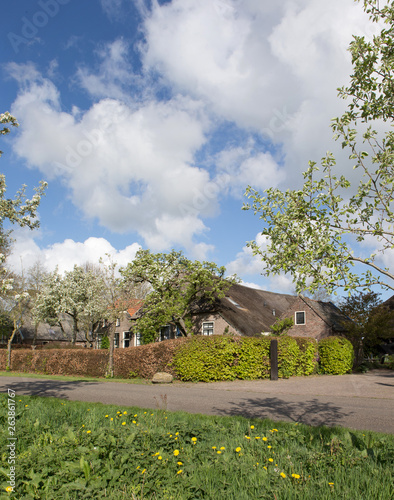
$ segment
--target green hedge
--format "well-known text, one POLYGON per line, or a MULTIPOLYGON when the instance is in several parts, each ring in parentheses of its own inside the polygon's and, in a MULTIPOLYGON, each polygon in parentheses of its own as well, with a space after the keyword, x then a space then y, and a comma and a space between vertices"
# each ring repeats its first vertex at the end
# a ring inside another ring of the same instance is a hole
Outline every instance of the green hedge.
POLYGON ((317 371, 318 364, 317 360, 318 348, 318 344, 316 340, 312 338, 294 337, 298 345, 299 351, 299 356, 295 374, 299 376, 307 376, 312 374, 317 371))
MULTIPOLYGON (((270 363, 269 354, 271 337, 255 338, 220 336, 204 337, 196 336, 183 344, 174 354, 172 366, 178 378, 184 381, 200 381, 204 382, 240 379, 257 379, 270 378, 270 363)), ((287 378, 294 375, 308 375, 315 372, 317 352, 317 344, 315 340, 311 339, 283 336, 275 337, 278 341, 278 374, 280 378, 287 378)))
POLYGON ((320 369, 322 373, 339 375, 351 372, 354 358, 354 352, 353 347, 350 341, 343 337, 336 337, 332 336, 324 339, 319 342, 318 349, 320 361, 320 369))

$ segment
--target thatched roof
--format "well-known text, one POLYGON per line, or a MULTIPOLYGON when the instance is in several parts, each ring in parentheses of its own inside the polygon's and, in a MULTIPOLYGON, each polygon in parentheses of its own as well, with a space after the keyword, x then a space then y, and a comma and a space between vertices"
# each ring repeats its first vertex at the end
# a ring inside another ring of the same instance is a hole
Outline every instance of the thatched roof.
POLYGON ((270 332, 270 326, 275 323, 280 316, 289 308, 296 298, 296 296, 285 294, 274 293, 237 284, 234 284, 228 291, 225 298, 219 299, 218 311, 226 321, 242 334, 248 336, 255 336, 265 332, 270 332))
MULTIPOLYGON (((37 342, 55 342, 53 341, 60 342, 65 341, 70 342, 72 338, 72 329, 70 325, 65 321, 63 324, 65 330, 64 334, 59 326, 51 326, 46 323, 39 323, 36 339, 37 342)), ((28 341, 33 340, 34 336, 34 327, 31 323, 27 322, 21 329, 22 336, 24 337, 20 340, 28 341)), ((76 337, 77 342, 84 341, 85 339, 83 332, 78 332, 76 337)))

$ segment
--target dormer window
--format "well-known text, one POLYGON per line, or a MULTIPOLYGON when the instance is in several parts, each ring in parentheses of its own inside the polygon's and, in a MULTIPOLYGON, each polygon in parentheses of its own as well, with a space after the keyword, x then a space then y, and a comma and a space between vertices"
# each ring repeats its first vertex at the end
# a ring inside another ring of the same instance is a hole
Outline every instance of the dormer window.
POLYGON ((298 311, 296 312, 295 313, 295 325, 305 325, 306 321, 305 316, 305 311, 298 311))
POLYGON ((238 308, 241 309, 241 307, 236 301, 229 297, 226 297, 228 301, 238 308))

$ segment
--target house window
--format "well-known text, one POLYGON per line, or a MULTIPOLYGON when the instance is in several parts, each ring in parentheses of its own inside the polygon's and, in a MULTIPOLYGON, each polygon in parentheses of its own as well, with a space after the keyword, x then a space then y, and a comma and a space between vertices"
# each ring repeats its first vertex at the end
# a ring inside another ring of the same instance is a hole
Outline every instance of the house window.
POLYGON ((295 313, 295 324, 298 325, 303 325, 306 323, 305 318, 305 312, 303 311, 298 311, 296 312, 295 313))
POLYGON ((123 332, 123 347, 126 348, 130 346, 130 341, 131 335, 130 331, 126 331, 128 332, 123 332))
POLYGON ((170 339, 170 325, 166 325, 160 329, 160 339, 161 341, 165 340, 170 339))
POLYGON ((141 344, 141 333, 136 333, 135 336, 135 346, 140 346, 141 344))
POLYGON ((118 318, 116 318, 116 327, 119 327, 120 325, 120 319, 118 318))
POLYGON ((102 333, 98 333, 100 334, 97 334, 96 341, 96 348, 99 349, 101 348, 102 339, 104 335, 102 333))
POLYGON ((203 322, 202 329, 202 335, 206 336, 213 335, 214 331, 214 322, 203 322))
POLYGON ((114 336, 114 348, 119 348, 119 332, 116 332, 114 336))

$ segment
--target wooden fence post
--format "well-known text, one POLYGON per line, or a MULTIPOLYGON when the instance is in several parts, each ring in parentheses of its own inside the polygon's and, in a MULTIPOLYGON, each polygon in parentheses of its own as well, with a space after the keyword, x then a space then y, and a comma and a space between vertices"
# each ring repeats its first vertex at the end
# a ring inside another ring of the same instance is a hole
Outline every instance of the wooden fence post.
POLYGON ((270 346, 270 356, 271 374, 270 376, 271 380, 278 380, 278 340, 276 339, 271 339, 270 346))

